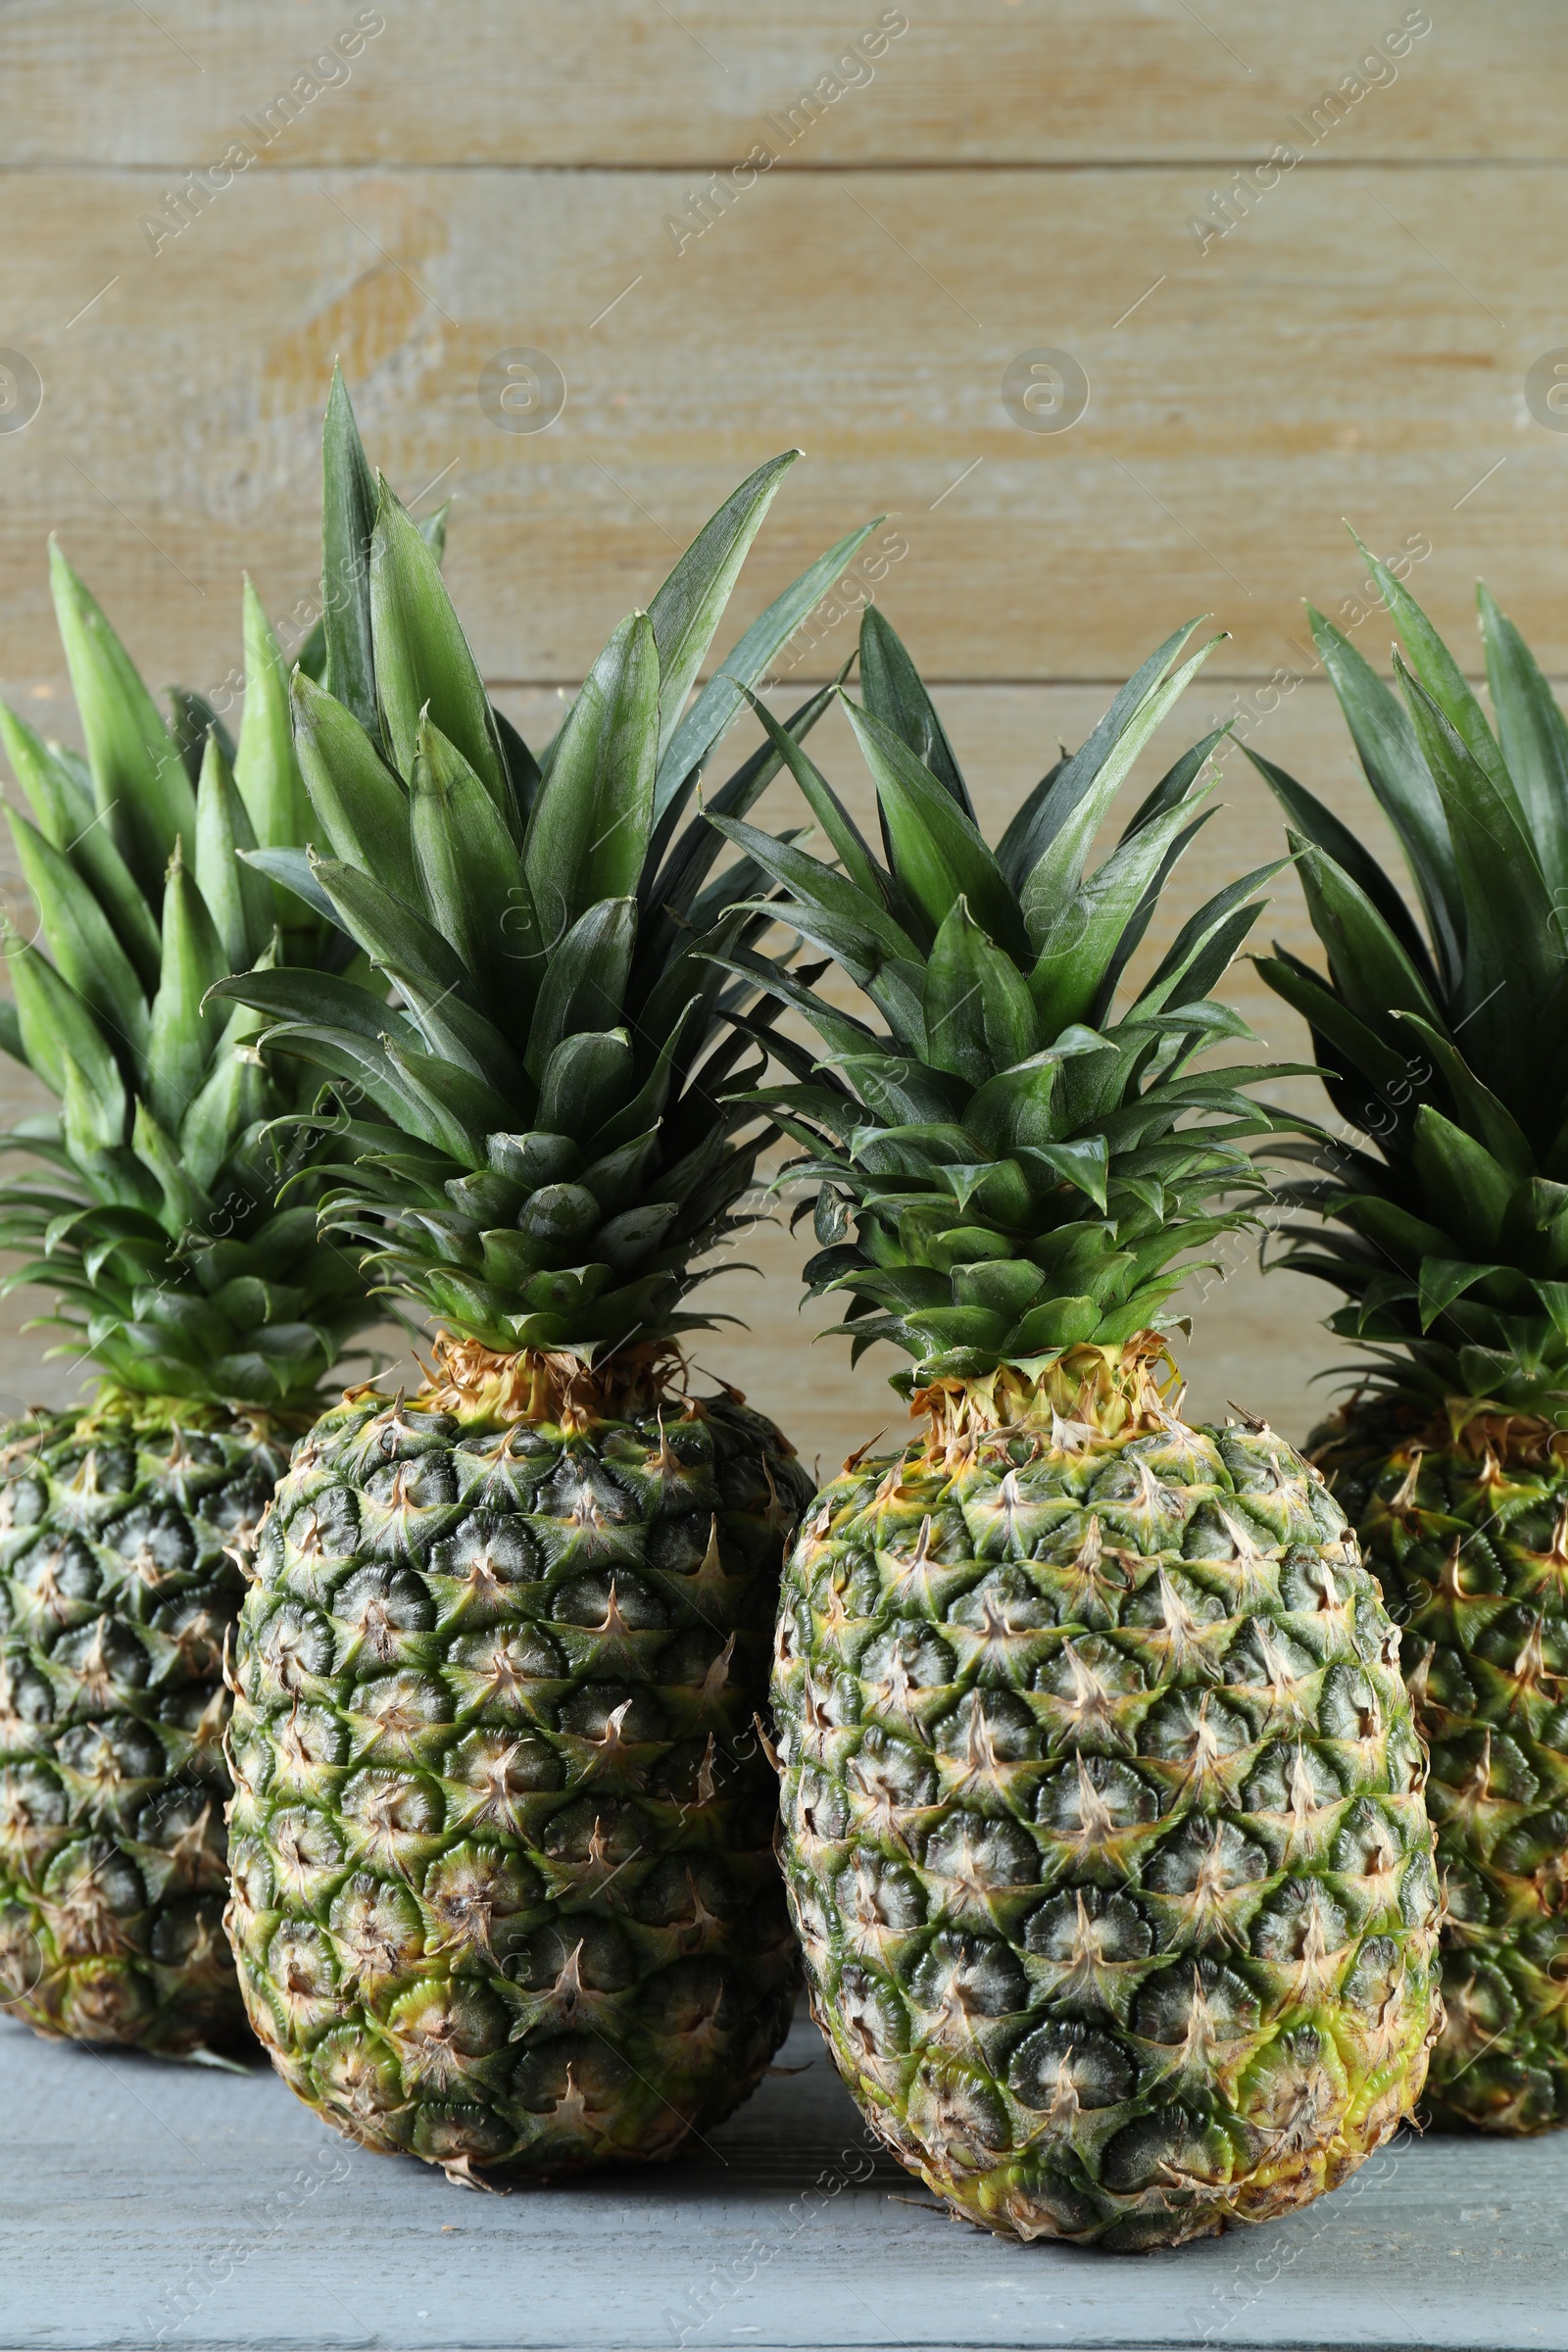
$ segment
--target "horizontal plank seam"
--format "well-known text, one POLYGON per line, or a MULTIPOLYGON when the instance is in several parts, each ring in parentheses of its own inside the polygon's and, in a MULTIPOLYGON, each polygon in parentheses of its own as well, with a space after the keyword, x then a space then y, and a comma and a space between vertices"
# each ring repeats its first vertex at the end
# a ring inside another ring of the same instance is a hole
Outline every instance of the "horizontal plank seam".
MULTIPOLYGON (((1091 171, 1129 174, 1219 172, 1268 163, 1274 150, 1237 148, 1219 155, 1127 158, 1097 156, 1044 159, 912 159, 906 155, 881 159, 790 163, 782 158, 773 169, 784 176, 836 177, 857 174, 1059 174, 1091 171)), ((746 151, 661 164, 590 159, 572 163, 507 160, 411 160, 368 156, 286 163, 256 159, 262 175, 282 179, 306 178, 327 172, 372 172, 387 177, 489 172, 548 176, 679 177, 729 170, 746 151)), ((1376 155, 1300 156, 1295 170, 1333 174, 1358 171, 1430 172, 1568 169, 1568 156, 1390 156, 1376 155)), ((177 159, 117 163, 69 155, 0 163, 0 178, 71 172, 104 179, 187 172, 204 168, 210 159, 205 149, 199 154, 177 159)))
MULTIPOLYGON (((926 688, 942 691, 1095 689, 1115 692, 1126 682, 1125 673, 1033 676, 945 675, 928 671, 921 673, 926 688)), ((577 692, 581 678, 486 678, 485 692, 577 692)), ((1207 687, 1267 685, 1284 663, 1272 669, 1234 673, 1204 669, 1200 683, 1207 687)), ((819 677, 805 672, 788 680, 791 689, 813 689, 828 682, 827 672, 819 677)), ((1318 691, 1328 690, 1328 680, 1315 676, 1304 676, 1297 672, 1300 684, 1318 691)), ((1484 671, 1467 673, 1468 681, 1479 690, 1487 685, 1484 671)), ((1568 696, 1568 678, 1561 681, 1548 671, 1547 683, 1561 686, 1568 696)))

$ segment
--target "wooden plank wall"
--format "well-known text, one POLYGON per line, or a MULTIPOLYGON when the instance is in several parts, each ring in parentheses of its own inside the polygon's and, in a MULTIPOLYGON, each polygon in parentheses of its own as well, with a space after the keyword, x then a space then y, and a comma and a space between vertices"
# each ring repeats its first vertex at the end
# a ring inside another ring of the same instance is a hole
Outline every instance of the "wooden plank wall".
MULTIPOLYGON (((0 687, 35 723, 74 728, 44 589, 46 535, 57 530, 153 676, 220 686, 235 662, 240 566, 297 637, 314 590, 318 412, 333 355, 342 354, 372 454, 407 497, 455 500, 449 575, 487 675, 533 730, 736 478, 780 446, 803 448, 746 583, 748 612, 858 518, 886 513, 893 556, 876 589, 932 679, 993 813, 1102 710, 1109 689, 1185 613, 1211 611, 1230 634, 1167 740, 1225 715, 1360 820, 1359 787, 1299 620, 1303 594, 1339 612, 1381 663, 1390 630, 1364 600, 1347 515, 1380 553, 1409 552, 1416 591, 1465 646, 1472 578, 1485 573, 1553 670, 1568 669, 1559 529, 1568 440, 1527 378, 1568 336, 1562 299, 1568 54, 1552 0, 1325 0, 1292 11, 1263 0, 297 0, 285 9, 251 0, 12 0, 0 21, 0 342, 30 421, 0 433, 0 687), (500 430, 479 397, 485 364, 519 347, 547 353, 564 383, 562 413, 541 432, 500 430), (1042 350, 1067 355, 1088 390, 1077 421, 1008 402, 1006 369, 1042 350)), ((724 1289, 755 1336, 719 1335, 702 1351, 828 1456, 899 1409, 796 1312, 791 1246, 774 1232, 724 1289)), ((1312 1373, 1338 1354, 1315 1327, 1322 1292, 1232 1262, 1199 1298, 1189 1364, 1201 1409, 1245 1398, 1299 1436, 1312 1373)), ((1235 757, 1187 894, 1278 849, 1273 811, 1235 757)), ((13 1302, 0 1341, 0 1392, 62 1394, 13 1302)), ((1238 995, 1281 1051, 1302 1043, 1244 966, 1238 995)), ((826 623, 797 673, 814 679, 849 649, 852 620, 826 623)), ((1306 931, 1287 876, 1269 923, 1302 947, 1306 931)), ((30 1099, 8 1067, 5 1107, 30 1099)))

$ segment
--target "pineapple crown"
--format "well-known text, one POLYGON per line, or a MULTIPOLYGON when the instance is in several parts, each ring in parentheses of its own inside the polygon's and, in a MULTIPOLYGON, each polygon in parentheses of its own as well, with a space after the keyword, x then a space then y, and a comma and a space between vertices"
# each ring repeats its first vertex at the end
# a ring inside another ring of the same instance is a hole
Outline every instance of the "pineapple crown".
POLYGON ((1367 780, 1404 854, 1421 918, 1354 832, 1277 765, 1250 755, 1283 805, 1327 976, 1282 948, 1258 965, 1270 985, 1306 1019, 1341 1130, 1287 1149, 1316 1169, 1286 1195, 1325 1223, 1287 1228, 1282 1262, 1334 1284, 1348 1297, 1329 1327, 1369 1350, 1372 1386, 1438 1405, 1456 1398, 1568 1419, 1568 727, 1531 653, 1483 586, 1477 592, 1494 731, 1459 666, 1409 591, 1362 548, 1404 645, 1394 652, 1396 695, 1324 616, 1308 609, 1315 642, 1351 732, 1367 780))
POLYGON ((1170 872, 1206 818, 1201 771, 1223 729, 1192 747, 1140 806, 1112 852, 1087 875, 1089 850, 1126 773, 1209 649, 1178 662, 1196 621, 1177 631, 1120 691, 1088 741, 1040 779, 993 850, 984 840, 949 740, 906 649, 874 606, 861 623, 861 704, 845 706, 875 787, 886 863, 879 861, 825 778, 759 705, 753 706, 835 852, 835 866, 716 811, 712 822, 787 894, 765 910, 826 953, 887 1024, 879 1030, 839 1009, 781 962, 731 951, 729 967, 760 982, 816 1028, 824 1054, 770 1033, 770 1050, 793 1075, 757 1098, 807 1153, 780 1177, 814 1180, 818 1252, 806 1269, 811 1295, 847 1292, 854 1355, 886 1339, 917 1359, 893 1385, 982 1379, 1008 1365, 1032 1378, 1086 1342, 1113 1354, 1151 1326, 1189 1270, 1184 1252, 1252 1219, 1251 1198, 1268 1187, 1240 1143, 1277 1123, 1241 1090, 1280 1068, 1194 1066, 1213 1045, 1251 1035, 1236 1013, 1208 998, 1259 909, 1251 896, 1278 862, 1226 887, 1192 915, 1124 1011, 1112 1007, 1170 872))
MULTIPOLYGON (((340 377, 328 405, 324 452, 325 686, 296 677, 293 722, 319 853, 298 862, 295 884, 393 984, 396 1005, 355 981, 293 970, 251 970, 215 991, 267 1017, 266 1043, 327 1071, 336 1149, 324 1226, 355 1241, 377 1287, 487 1349, 572 1352, 585 1361, 710 1325, 681 1303, 709 1273, 693 1264, 741 1222, 732 1212, 772 1131, 745 1099, 765 1063, 731 1016, 758 996, 754 979, 729 977, 714 958, 740 953, 767 923, 747 905, 766 877, 746 860, 715 878, 720 837, 686 814, 701 773, 751 686, 840 575, 873 523, 833 546, 745 630, 717 677, 686 704, 751 543, 796 452, 758 467, 708 522, 648 606, 621 622, 540 758, 491 705, 433 559, 403 508, 368 468, 340 377)), ((782 763, 770 743, 709 798, 711 808, 742 815, 782 763)), ((810 730, 832 690, 812 695, 780 730, 792 747, 810 730)))
MULTIPOLYGON (((0 1141, 40 1164, 0 1184, 0 1246, 27 1253, 3 1286, 39 1282, 58 1295, 53 1323, 122 1390, 200 1406, 304 1410, 351 1335, 373 1318, 351 1261, 318 1241, 312 1206, 273 1207, 279 1165, 263 1130, 297 1099, 258 1054, 259 1018, 240 1007, 203 1014, 206 992, 224 975, 322 954, 320 924, 256 866, 299 840, 304 797, 291 746, 281 653, 249 580, 244 591, 245 703, 238 750, 202 697, 176 691, 169 726, 101 610, 56 546, 51 548, 52 590, 87 756, 43 741, 15 713, 0 707, 0 736, 32 816, 6 809, 35 923, 31 939, 5 926, 14 1002, 0 1001, 0 1044, 60 1098, 60 1116, 28 1117, 0 1141)), ((305 1154, 298 1178, 307 1200, 314 1178, 305 1154)))

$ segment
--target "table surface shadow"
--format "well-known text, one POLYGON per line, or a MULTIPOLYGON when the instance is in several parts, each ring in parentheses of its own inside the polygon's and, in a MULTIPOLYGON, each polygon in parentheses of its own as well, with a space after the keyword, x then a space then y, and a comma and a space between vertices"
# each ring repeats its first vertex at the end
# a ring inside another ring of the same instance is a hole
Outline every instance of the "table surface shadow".
POLYGON ((1568 2133, 1525 2143, 1401 2135, 1338 2193, 1287 2221, 1165 2254, 1131 2258, 1000 2240, 957 2223, 873 2146, 808 2020, 799 2020, 773 2076, 737 2115, 679 2164, 495 2197, 459 2192, 431 2168, 356 2151, 327 2131, 264 2069, 240 2077, 43 2042, 0 2020, 0 2346, 7 2352, 386 2347, 386 2352, 678 2348, 678 2352, 1053 2346, 1065 2352, 1377 2346, 1568 2351, 1568 2133))

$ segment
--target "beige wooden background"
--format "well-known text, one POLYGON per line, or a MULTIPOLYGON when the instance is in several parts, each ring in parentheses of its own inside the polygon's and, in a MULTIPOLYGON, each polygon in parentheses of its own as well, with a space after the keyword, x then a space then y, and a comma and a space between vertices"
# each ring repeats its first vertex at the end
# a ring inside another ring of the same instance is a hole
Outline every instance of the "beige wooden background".
MULTIPOLYGON (((314 588, 318 416, 333 355, 343 356, 371 454, 409 499, 455 500, 448 574, 487 675, 527 733, 540 735, 609 631, 743 471, 784 445, 806 451, 775 507, 744 591, 742 618, 851 523, 885 511, 906 549, 877 590, 931 679, 993 822, 1179 617, 1208 610, 1232 633, 1164 737, 1169 753, 1222 714, 1358 819, 1366 804, 1299 616, 1303 594, 1340 614, 1385 664, 1390 627, 1364 605, 1347 515, 1380 553, 1413 552, 1412 586, 1467 648, 1472 580, 1485 574, 1553 671, 1568 670, 1561 541, 1568 441, 1526 396, 1531 366, 1568 342, 1568 45, 1555 0, 392 0, 366 12, 343 0, 11 0, 0 14, 0 344, 37 368, 43 404, 23 430, 0 430, 0 686, 32 721, 70 737, 74 725, 45 593, 45 538, 57 530, 153 679, 219 687, 237 657, 237 577, 247 564, 278 619, 305 612, 314 588), (548 352, 565 378, 565 409, 546 432, 499 431, 476 396, 485 361, 519 345, 548 352), (1001 397, 1007 364, 1040 348, 1070 353, 1092 389, 1071 430, 1025 430, 1001 397), (209 172, 239 141, 257 158, 220 188, 209 172), (314 65, 356 23, 366 36, 351 64, 314 65), (773 170, 728 176, 760 142, 780 152, 773 170), (880 24, 895 29, 874 62, 852 46, 880 24)), ((698 1349, 827 1458, 898 1415, 896 1399, 797 1314, 791 1245, 767 1234, 716 1296, 751 1323, 698 1349)), ((1200 1297, 1187 1361, 1202 1411, 1245 1399, 1298 1437, 1310 1414, 1308 1376, 1344 1353, 1316 1328, 1327 1295, 1234 1258, 1200 1297)), ((1273 809, 1235 754, 1185 897, 1276 851, 1273 809)), ((0 1336, 0 1391, 15 1400, 70 1387, 11 1301, 0 1336)), ((1278 1050, 1303 1042, 1243 965, 1237 997, 1278 1050)), ((1263 928, 1307 944, 1294 886, 1283 876, 1263 928)), ((848 619, 796 671, 815 678, 850 648, 848 619)), ((29 1101, 26 1078, 5 1065, 4 1107, 29 1101)))

